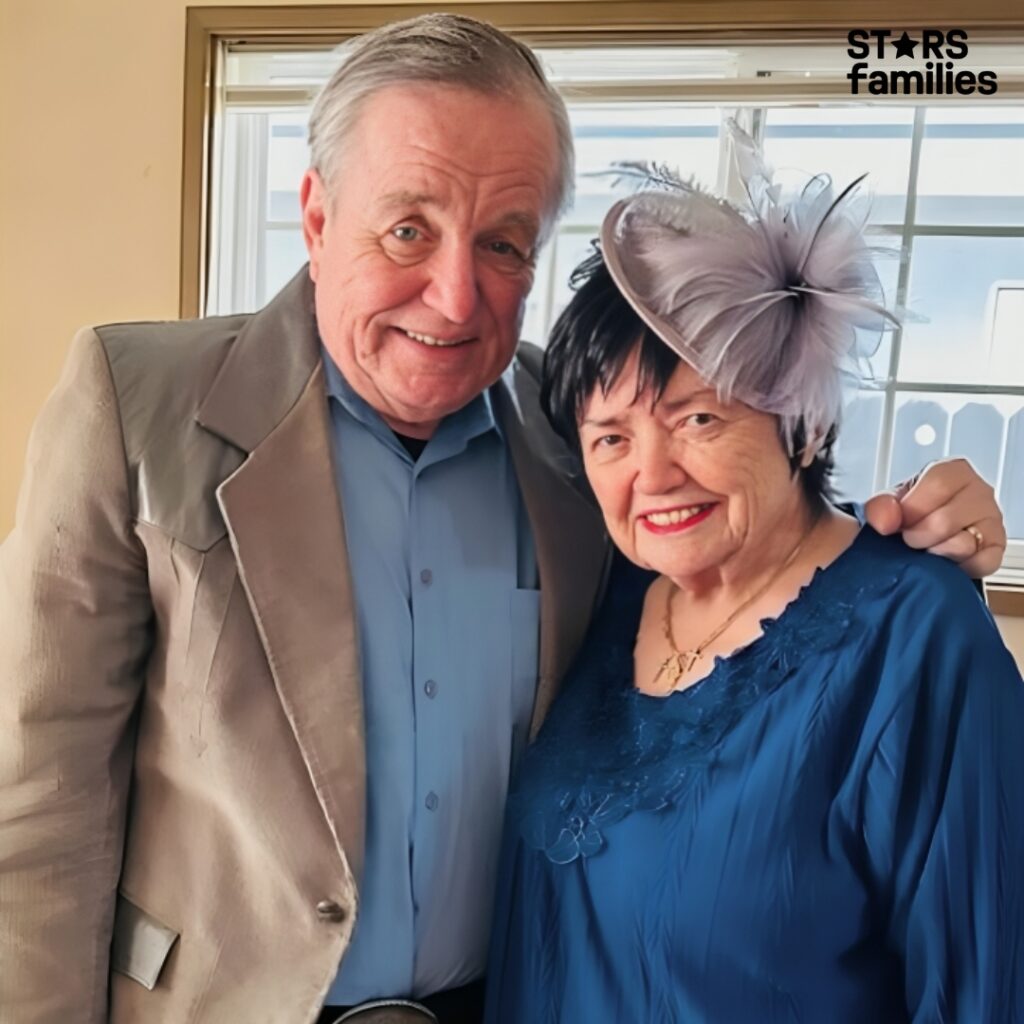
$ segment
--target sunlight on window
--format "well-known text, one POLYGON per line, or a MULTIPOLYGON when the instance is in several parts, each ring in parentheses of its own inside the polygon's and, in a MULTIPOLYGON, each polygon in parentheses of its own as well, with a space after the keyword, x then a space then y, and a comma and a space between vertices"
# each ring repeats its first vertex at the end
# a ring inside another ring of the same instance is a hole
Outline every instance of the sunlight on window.
MULTIPOLYGON (((887 254, 878 267, 889 303, 905 310, 903 329, 884 336, 870 363, 864 389, 850 398, 837 451, 842 494, 859 499, 947 454, 968 456, 1000 493, 1013 543, 1006 564, 1024 569, 1024 172, 1024 105, 924 107, 828 101, 794 104, 770 100, 771 79, 755 80, 770 101, 721 104, 715 87, 766 65, 760 56, 720 47, 541 49, 552 79, 566 92, 577 153, 576 201, 540 258, 522 329, 523 338, 541 344, 570 296, 569 274, 588 255, 607 207, 628 187, 607 172, 621 160, 664 164, 704 185, 723 189, 730 180, 720 139, 725 118, 737 115, 761 137, 767 158, 783 182, 824 171, 841 187, 866 172, 872 242, 887 254)), ((329 76, 338 59, 332 51, 265 52, 229 54, 226 95, 217 135, 208 314, 254 309, 265 303, 306 261, 299 220, 298 185, 307 164, 306 119, 314 91, 329 76)), ((781 66, 812 67, 817 81, 843 72, 818 50, 805 58, 775 50, 770 58, 781 66)))

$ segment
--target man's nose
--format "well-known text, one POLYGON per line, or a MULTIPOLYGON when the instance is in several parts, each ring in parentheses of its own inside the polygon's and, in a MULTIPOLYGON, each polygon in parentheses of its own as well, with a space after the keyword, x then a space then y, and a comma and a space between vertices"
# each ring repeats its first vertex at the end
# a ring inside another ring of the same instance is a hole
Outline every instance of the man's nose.
POLYGON ((686 483, 688 476, 678 457, 677 453, 668 438, 658 437, 646 439, 640 438, 635 443, 635 448, 637 461, 633 487, 637 492, 646 495, 662 495, 679 488, 686 483))
POLYGON ((476 311, 479 300, 479 290, 474 246, 459 242, 443 246, 432 256, 429 281, 422 295, 424 303, 440 314, 449 322, 459 324, 467 323, 476 311))

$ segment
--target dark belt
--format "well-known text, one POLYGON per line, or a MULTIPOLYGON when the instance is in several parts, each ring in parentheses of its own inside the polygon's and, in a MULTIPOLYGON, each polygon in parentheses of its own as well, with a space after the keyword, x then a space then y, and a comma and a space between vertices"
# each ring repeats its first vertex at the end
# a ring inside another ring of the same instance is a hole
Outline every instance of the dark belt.
POLYGON ((442 1024, 482 1024, 485 985, 481 980, 455 989, 450 989, 425 997, 374 1000, 357 1006, 324 1006, 316 1024, 335 1024, 344 1017, 344 1024, 427 1024, 433 1019, 442 1024))

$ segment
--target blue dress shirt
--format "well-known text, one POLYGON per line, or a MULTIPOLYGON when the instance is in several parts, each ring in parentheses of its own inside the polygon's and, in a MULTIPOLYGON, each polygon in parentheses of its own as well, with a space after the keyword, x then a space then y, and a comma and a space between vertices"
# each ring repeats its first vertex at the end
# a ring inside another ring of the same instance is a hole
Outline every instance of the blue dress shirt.
POLYGON ((539 595, 533 540, 508 451, 485 393, 443 420, 415 462, 377 413, 353 391, 324 351, 335 465, 355 594, 363 684, 367 757, 367 810, 365 866, 354 938, 325 1002, 339 1006, 391 995, 424 995, 479 979, 485 967, 504 804, 512 763, 526 743, 537 678, 539 595))

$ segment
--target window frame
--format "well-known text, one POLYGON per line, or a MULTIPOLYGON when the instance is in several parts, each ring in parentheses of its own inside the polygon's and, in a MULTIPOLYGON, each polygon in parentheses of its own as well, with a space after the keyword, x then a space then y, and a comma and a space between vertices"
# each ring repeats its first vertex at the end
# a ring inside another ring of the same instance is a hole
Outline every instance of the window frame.
MULTIPOLYGON (((1007 13, 1005 0, 975 0, 968 21, 958 3, 915 0, 744 0, 726 5, 704 0, 637 0, 629 5, 613 0, 538 2, 513 2, 445 4, 444 10, 486 20, 534 45, 681 45, 701 43, 763 45, 792 44, 843 46, 849 29, 864 26, 917 30, 938 25, 966 28, 973 43, 1024 44, 1024 7, 1017 17, 1007 13)), ((193 7, 186 8, 180 251, 179 312, 182 317, 200 316, 209 261, 211 232, 212 153, 225 46, 333 46, 372 28, 430 9, 406 2, 389 3, 315 6, 193 7)), ((772 91, 774 100, 821 99, 834 88, 836 99, 850 95, 841 81, 823 90, 821 82, 792 82, 772 91)), ((1024 587, 1011 584, 989 585, 989 603, 996 614, 1024 616, 1024 587)), ((739 82, 722 90, 720 82, 714 89, 724 105, 750 87, 739 82)), ((1024 79, 1006 82, 1018 103, 1024 95, 1024 79)), ((696 86, 692 98, 711 98, 707 86, 696 86)), ((1000 77, 1000 100, 1007 97, 1000 77)))

